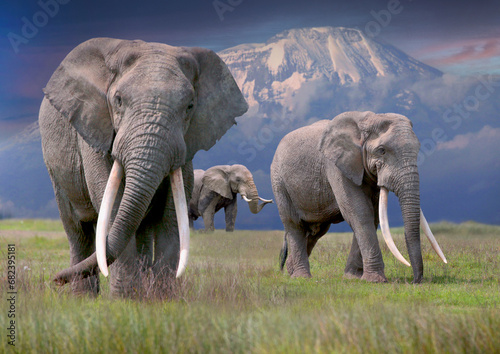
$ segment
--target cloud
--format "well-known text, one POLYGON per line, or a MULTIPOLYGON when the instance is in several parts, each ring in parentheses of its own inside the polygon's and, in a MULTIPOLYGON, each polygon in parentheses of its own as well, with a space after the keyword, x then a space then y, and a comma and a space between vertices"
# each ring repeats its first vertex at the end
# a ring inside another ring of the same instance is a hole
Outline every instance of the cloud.
POLYGON ((427 213, 432 221, 445 219, 454 221, 465 220, 473 220, 490 223, 500 223, 500 217, 498 202, 500 195, 500 185, 497 178, 500 173, 500 160, 498 154, 500 150, 500 128, 496 128, 486 125, 476 132, 457 135, 451 140, 441 143, 431 156, 419 167, 419 171, 421 179, 421 197, 427 213))
POLYGON ((439 143, 433 153, 425 160, 420 169, 425 178, 433 181, 436 183, 447 183, 453 185, 458 185, 461 181, 466 180, 470 181, 470 188, 473 184, 484 185, 497 184, 498 176, 500 172, 500 160, 498 156, 498 151, 500 151, 500 128, 494 128, 488 125, 484 125, 480 130, 476 132, 457 135, 452 139, 448 141, 439 143))
POLYGON ((479 132, 475 133, 471 133, 463 134, 455 136, 452 140, 445 142, 440 142, 437 147, 437 150, 462 150, 469 147, 476 149, 479 147, 488 147, 488 149, 495 148, 496 151, 499 151, 500 147, 500 128, 494 128, 486 124, 479 132))
POLYGON ((450 72, 472 72, 470 71, 497 72, 493 65, 500 55, 500 38, 482 38, 480 39, 472 39, 449 42, 442 44, 428 46, 415 53, 416 57, 430 65, 444 70, 450 72))
POLYGON ((500 38, 487 38, 483 39, 471 39, 451 42, 447 42, 443 44, 428 46, 415 53, 419 58, 428 62, 429 64, 439 66, 460 63, 466 61, 495 57, 500 55, 500 38))

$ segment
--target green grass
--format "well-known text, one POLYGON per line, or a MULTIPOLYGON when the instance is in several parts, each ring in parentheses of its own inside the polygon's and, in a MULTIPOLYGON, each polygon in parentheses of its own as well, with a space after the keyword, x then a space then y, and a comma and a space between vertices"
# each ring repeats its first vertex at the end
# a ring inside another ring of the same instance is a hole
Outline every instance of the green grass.
MULTIPOLYGON (((3 295, 7 292, 6 276, 7 243, 15 243, 17 255, 17 342, 15 348, 7 348, 6 331, 7 325, 6 310, 0 312, 1 351, 26 352, 102 352, 153 353, 157 352, 270 353, 377 353, 436 352, 469 353, 500 352, 500 227, 469 222, 462 224, 439 223, 431 226, 449 262, 443 265, 426 240, 422 240, 425 271, 425 279, 421 285, 412 285, 412 270, 397 261, 381 243, 389 284, 374 284, 342 278, 352 234, 328 234, 319 241, 311 257, 312 279, 293 279, 278 271, 278 256, 284 234, 279 231, 237 231, 233 233, 218 231, 212 234, 193 233, 188 271, 175 285, 172 299, 168 301, 115 299, 110 296, 104 280, 102 295, 95 299, 73 296, 67 287, 57 288, 50 283, 50 277, 69 264, 68 245, 57 223, 41 221, 9 221, 8 231, 38 224, 54 231, 45 237, 3 232, 6 220, 0 224, 1 253, 4 260, 0 262, 3 295)), ((392 230, 397 246, 408 260, 401 228, 392 230)))
POLYGON ((44 219, 6 219, 4 220, 0 220, 0 230, 5 230, 28 231, 64 231, 62 224, 60 220, 44 219))

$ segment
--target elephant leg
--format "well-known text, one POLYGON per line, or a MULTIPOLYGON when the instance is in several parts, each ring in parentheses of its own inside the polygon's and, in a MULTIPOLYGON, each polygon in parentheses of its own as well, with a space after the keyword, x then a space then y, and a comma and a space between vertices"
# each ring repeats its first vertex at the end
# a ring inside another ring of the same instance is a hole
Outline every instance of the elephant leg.
POLYGON ((190 216, 189 217, 189 226, 191 230, 194 230, 194 218, 190 216))
POLYGON ((225 213, 226 231, 229 232, 233 232, 234 230, 236 217, 237 215, 237 199, 235 198, 223 209, 225 209, 225 213))
MULTIPOLYGON (((152 287, 155 292, 154 296, 159 297, 169 296, 172 292, 172 287, 175 283, 175 277, 179 260, 180 245, 178 224, 173 197, 171 189, 169 189, 166 199, 165 205, 162 209, 163 213, 162 217, 157 224, 156 231, 154 235, 154 260, 153 264, 154 286, 152 287)), ((186 200, 190 200, 193 182, 193 175, 192 164, 188 163, 183 168, 183 176, 186 196, 186 200)))
POLYGON ((162 298, 172 293, 172 287, 175 282, 175 276, 178 265, 180 248, 179 234, 175 212, 175 208, 172 206, 168 206, 165 215, 164 222, 161 227, 155 235, 155 247, 153 268, 154 280, 154 296, 162 298))
MULTIPOLYGON (((90 222, 81 222, 75 225, 74 232, 78 234, 77 246, 73 245, 75 247, 70 247, 70 254, 71 266, 76 265, 91 255, 95 252, 95 237, 94 224, 90 222)), ((72 287, 73 293, 77 294, 86 293, 94 295, 98 294, 100 290, 99 272, 97 270, 95 275, 73 282, 72 287)))
POLYGON ((284 267, 286 260, 288 256, 288 250, 287 235, 285 232, 282 248, 280 252, 279 259, 280 267, 280 271, 282 271, 284 267))
POLYGON ((205 227, 205 232, 212 232, 215 230, 214 225, 214 217, 216 210, 216 208, 220 198, 216 197, 214 197, 209 203, 204 211, 202 215, 205 227))
POLYGON ((128 245, 122 253, 109 268, 109 277, 110 291, 113 296, 122 297, 136 297, 140 296, 142 288, 141 279, 141 275, 143 268, 138 256, 137 251, 136 237, 132 237, 128 245))
MULTIPOLYGON (((83 222, 79 220, 67 197, 61 197, 56 188, 56 200, 58 204, 63 225, 68 238, 70 249, 70 266, 76 265, 94 253, 95 249, 95 235, 93 222, 83 222)), ((99 275, 98 270, 96 274, 92 276, 78 280, 73 281, 71 285, 74 294, 86 294, 97 295, 100 290, 99 275)))
MULTIPOLYGON (((373 282, 387 282, 384 272, 384 264, 376 232, 375 223, 375 213, 370 194, 370 191, 356 185, 343 176, 341 180, 331 185, 342 215, 352 229, 361 253, 363 274, 361 279, 373 282)), ((352 257, 357 258, 356 248, 352 257)))
POLYGON ((286 262, 287 270, 291 277, 311 277, 310 268, 307 250, 307 242, 306 233, 301 229, 293 227, 287 227, 286 231, 286 235, 288 247, 288 258, 286 262))
POLYGON ((352 244, 344 272, 344 276, 347 278, 361 278, 363 274, 363 262, 360 249, 355 236, 353 234, 353 239, 352 244))
POLYGON ((308 257, 309 257, 314 247, 319 239, 320 238, 327 233, 330 226, 330 223, 325 223, 323 224, 316 224, 311 227, 310 226, 310 231, 307 235, 307 253, 308 257))

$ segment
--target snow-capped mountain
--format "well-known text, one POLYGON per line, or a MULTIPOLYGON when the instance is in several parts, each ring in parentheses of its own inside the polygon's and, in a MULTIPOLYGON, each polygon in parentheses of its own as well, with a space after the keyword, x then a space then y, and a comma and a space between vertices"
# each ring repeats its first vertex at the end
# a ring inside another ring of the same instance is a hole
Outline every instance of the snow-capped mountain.
MULTIPOLYGON (((287 97, 311 82, 320 82, 327 83, 331 89, 369 85, 376 79, 390 79, 394 78, 415 80, 432 78, 440 76, 441 72, 418 61, 392 46, 378 42, 368 37, 361 30, 339 27, 321 27, 288 30, 274 36, 265 43, 245 44, 223 50, 219 54, 228 66, 247 99, 251 107, 266 102, 272 102, 287 106, 287 97)), ((406 95, 402 92, 398 92, 400 98, 406 95)))

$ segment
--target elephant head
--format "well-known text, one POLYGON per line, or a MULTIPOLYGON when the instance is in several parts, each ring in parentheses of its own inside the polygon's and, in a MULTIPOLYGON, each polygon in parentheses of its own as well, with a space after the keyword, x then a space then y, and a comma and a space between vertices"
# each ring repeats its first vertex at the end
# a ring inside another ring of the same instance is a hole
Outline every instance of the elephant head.
POLYGON ((329 124, 322 137, 319 148, 327 159, 332 163, 349 179, 356 185, 360 186, 364 183, 375 185, 380 189, 379 216, 384 238, 393 254, 406 265, 411 266, 399 252, 395 246, 389 231, 387 216, 387 197, 388 191, 392 191, 398 197, 402 212, 405 232, 405 237, 411 264, 414 274, 414 282, 419 283, 423 276, 423 265, 420 241, 420 226, 421 224, 433 247, 446 264, 446 261, 422 214, 420 207, 419 176, 417 165, 417 160, 420 144, 413 130, 413 126, 410 120, 404 116, 397 114, 377 114, 370 112, 346 112, 335 117, 329 124))
POLYGON ((224 165, 214 166, 205 171, 202 180, 202 184, 213 191, 228 199, 233 199, 236 193, 239 193, 242 197, 248 203, 250 211, 254 214, 259 213, 265 205, 273 201, 260 198, 251 173, 244 165, 234 164, 236 165, 224 165), (259 200, 263 202, 259 206, 259 200))
MULTIPOLYGON (((192 159, 197 150, 209 150, 235 122, 235 118, 246 112, 248 106, 226 65, 213 51, 200 48, 173 47, 164 44, 103 38, 96 38, 83 43, 70 52, 53 74, 44 91, 46 97, 52 106, 70 123, 85 142, 103 155, 109 155, 114 162, 99 213, 97 251, 101 246, 100 268, 106 273, 106 262, 111 263, 119 257, 138 228, 158 187, 166 177, 170 175, 172 192, 185 201, 177 206, 178 219, 188 221, 184 192, 175 179, 179 180, 179 168, 192 159), (110 209, 113 205, 112 197, 124 176, 124 188, 121 201, 111 226, 106 225, 107 221, 102 222, 102 216, 111 213, 110 209)), ((60 279, 72 274, 84 274, 97 266, 95 254, 62 274, 58 274, 60 279)))

